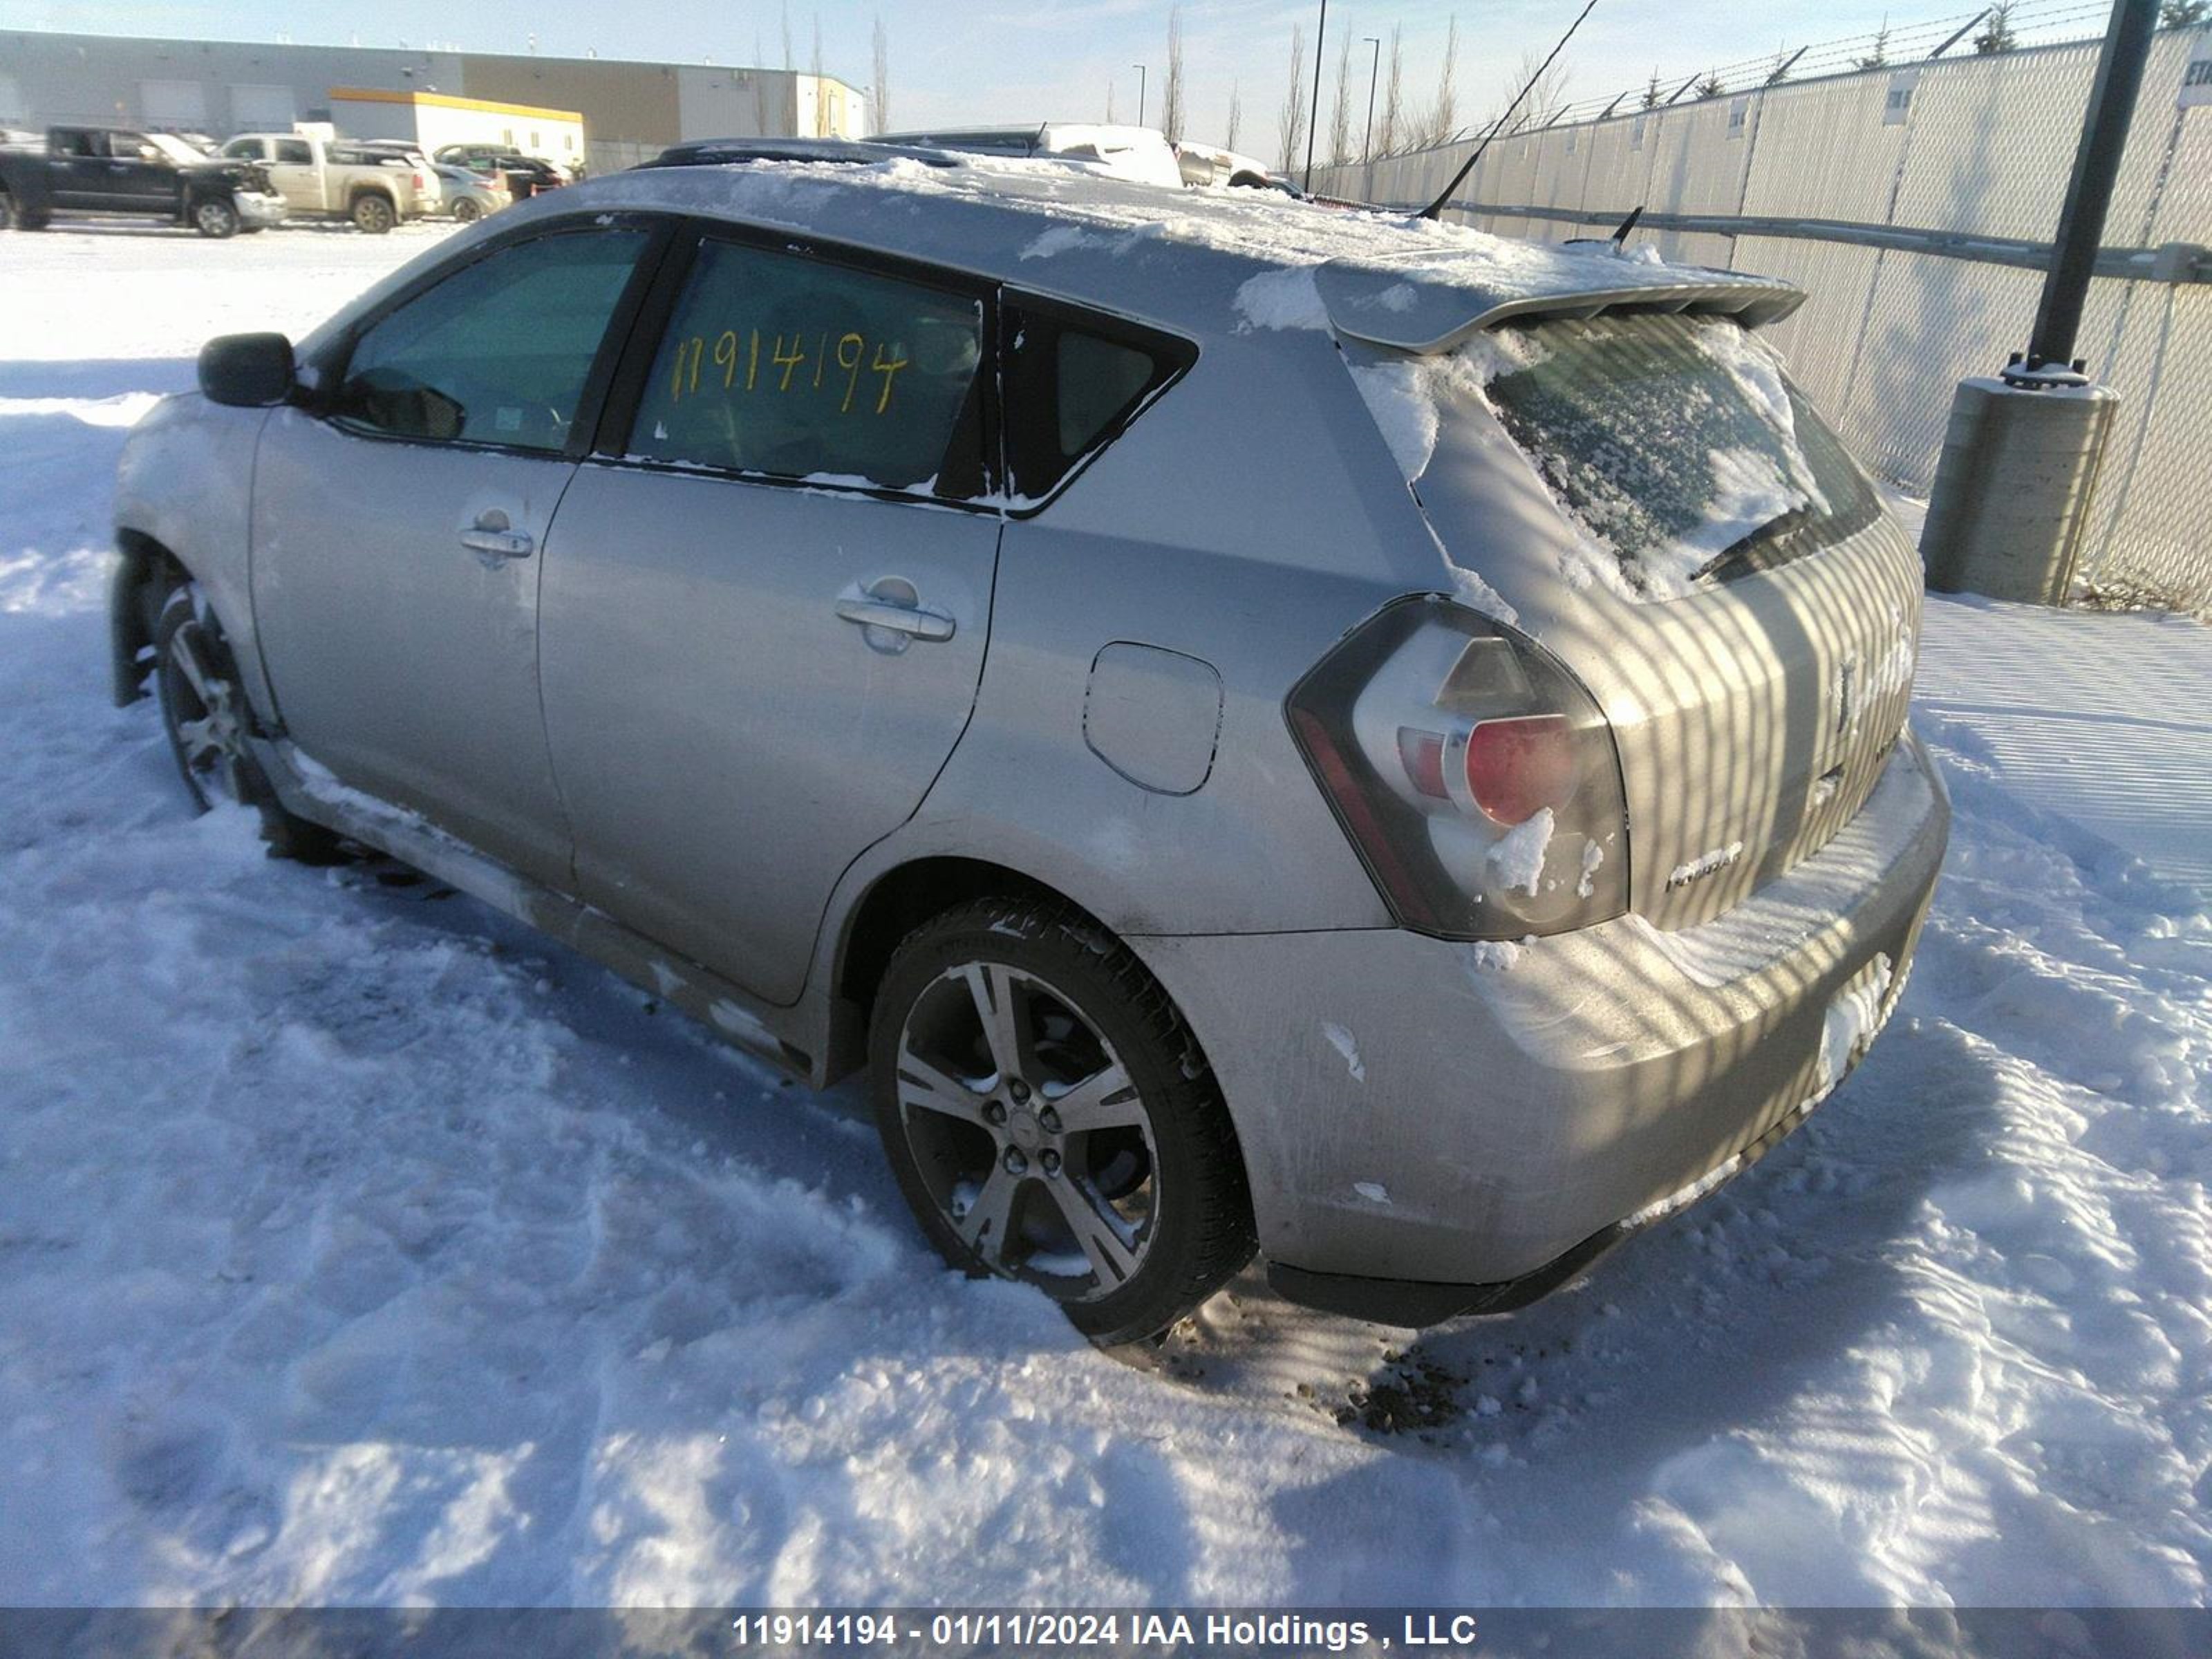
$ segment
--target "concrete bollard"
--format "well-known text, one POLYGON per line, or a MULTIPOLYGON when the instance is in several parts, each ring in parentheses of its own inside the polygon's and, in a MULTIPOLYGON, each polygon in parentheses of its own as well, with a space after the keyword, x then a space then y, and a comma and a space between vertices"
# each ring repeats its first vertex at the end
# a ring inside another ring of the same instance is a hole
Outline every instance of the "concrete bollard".
POLYGON ((2069 592, 2101 459, 2118 398, 2110 388, 2085 383, 2024 386, 1992 376, 1959 383, 1920 543, 1928 586, 1940 592, 1971 592, 2002 599, 2063 606, 2069 592))

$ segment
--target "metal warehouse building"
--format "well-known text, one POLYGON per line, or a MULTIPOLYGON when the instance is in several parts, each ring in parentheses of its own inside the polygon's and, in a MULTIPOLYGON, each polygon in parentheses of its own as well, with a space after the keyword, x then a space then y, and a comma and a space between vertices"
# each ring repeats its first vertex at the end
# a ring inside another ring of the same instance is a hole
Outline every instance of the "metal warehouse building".
POLYGON ((511 118, 517 147, 558 160, 576 160, 562 142, 580 143, 593 173, 632 164, 681 139, 727 136, 859 136, 866 130, 861 94, 839 79, 794 70, 375 47, 241 43, 10 31, 0 33, 0 126, 39 131, 50 125, 114 125, 227 136, 243 131, 289 130, 295 121, 331 121, 356 136, 377 136, 349 123, 375 94, 393 94, 392 106, 472 110, 482 118, 511 118), (536 145, 529 142, 532 116, 580 118, 580 141, 567 122, 544 121, 536 145))

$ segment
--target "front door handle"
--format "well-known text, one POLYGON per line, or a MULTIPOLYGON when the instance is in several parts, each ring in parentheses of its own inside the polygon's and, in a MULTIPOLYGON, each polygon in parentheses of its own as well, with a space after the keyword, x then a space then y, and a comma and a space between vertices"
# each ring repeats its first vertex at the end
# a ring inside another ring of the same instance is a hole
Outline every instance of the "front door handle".
POLYGON ((840 618, 863 627, 884 629, 927 641, 944 641, 953 637, 957 628, 952 617, 915 605, 901 605, 874 598, 848 598, 837 600, 835 611, 840 618))
POLYGON ((460 544, 480 555, 505 559, 526 558, 534 550, 534 542, 528 533, 509 529, 477 526, 463 530, 459 536, 460 544))

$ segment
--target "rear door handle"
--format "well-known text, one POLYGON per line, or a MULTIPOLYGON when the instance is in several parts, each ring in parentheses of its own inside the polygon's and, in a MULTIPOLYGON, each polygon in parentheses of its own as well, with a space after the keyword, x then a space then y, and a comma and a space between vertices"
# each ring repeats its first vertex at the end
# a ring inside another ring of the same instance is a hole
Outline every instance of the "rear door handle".
POLYGON ((837 600, 835 611, 840 618, 863 627, 882 628, 927 641, 944 641, 955 636, 956 623, 951 616, 917 606, 902 605, 881 599, 847 598, 837 600))
POLYGON ((472 527, 461 531, 459 538, 462 545, 481 555, 507 559, 527 557, 534 550, 533 539, 526 532, 507 529, 472 527))

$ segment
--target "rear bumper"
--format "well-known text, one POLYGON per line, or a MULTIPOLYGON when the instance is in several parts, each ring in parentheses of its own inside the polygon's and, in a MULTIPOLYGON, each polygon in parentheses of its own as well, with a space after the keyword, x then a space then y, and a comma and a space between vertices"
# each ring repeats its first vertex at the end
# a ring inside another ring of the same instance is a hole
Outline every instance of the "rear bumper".
POLYGON ((242 221, 248 225, 264 227, 279 223, 288 216, 289 205, 281 195, 240 191, 235 193, 233 199, 242 221))
POLYGON ((1454 945, 1399 931, 1131 940, 1191 1021, 1218 1074, 1241 1137, 1272 1279, 1293 1299, 1410 1324, 1521 1305, 1576 1276, 1607 1249, 1741 1170, 1780 1139, 1843 1078, 1895 1004, 1940 866, 1948 828, 1948 802, 1924 750, 1908 732, 1859 816, 1823 851, 1713 921, 1668 935, 1632 917, 1520 946, 1454 945))

